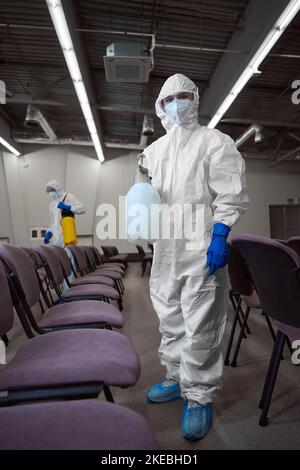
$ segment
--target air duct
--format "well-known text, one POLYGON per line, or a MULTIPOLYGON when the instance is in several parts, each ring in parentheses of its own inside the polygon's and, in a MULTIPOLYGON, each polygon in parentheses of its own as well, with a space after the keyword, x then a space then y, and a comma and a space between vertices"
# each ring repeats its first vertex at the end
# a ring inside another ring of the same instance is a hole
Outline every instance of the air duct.
POLYGON ((25 120, 24 125, 27 127, 37 129, 35 128, 41 127, 47 136, 49 138, 45 140, 55 141, 58 138, 50 125, 40 110, 35 106, 31 104, 30 103, 27 107, 27 111, 25 120))
POLYGON ((263 141, 264 139, 263 130, 262 126, 257 124, 253 124, 235 141, 237 148, 239 147, 245 142, 254 134, 254 139, 255 143, 259 143, 263 141))

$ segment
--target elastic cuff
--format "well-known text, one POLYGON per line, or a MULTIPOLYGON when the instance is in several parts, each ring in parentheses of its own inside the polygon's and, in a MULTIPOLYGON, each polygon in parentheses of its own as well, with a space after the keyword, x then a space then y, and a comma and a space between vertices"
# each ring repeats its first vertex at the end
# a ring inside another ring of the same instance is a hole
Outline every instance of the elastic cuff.
POLYGON ((226 225, 222 223, 216 223, 214 224, 213 235, 223 236, 227 237, 231 229, 226 225))

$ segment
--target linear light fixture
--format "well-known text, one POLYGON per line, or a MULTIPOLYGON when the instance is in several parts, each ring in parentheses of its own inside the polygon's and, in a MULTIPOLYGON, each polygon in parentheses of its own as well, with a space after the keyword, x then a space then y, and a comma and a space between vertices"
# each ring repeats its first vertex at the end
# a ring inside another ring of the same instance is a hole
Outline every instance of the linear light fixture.
POLYGON ((17 149, 7 142, 4 138, 0 137, 0 144, 1 144, 5 147, 12 153, 17 156, 17 157, 21 155, 21 154, 17 149))
POLYGON ((91 108, 77 58, 72 40, 62 5, 61 0, 46 0, 50 15, 60 43, 74 86, 90 135, 98 158, 100 162, 104 162, 105 159, 93 116, 91 108))
POLYGON ((234 101, 238 95, 247 83, 253 74, 257 73, 259 67, 262 62, 283 33, 285 29, 290 23, 298 12, 300 8, 300 0, 291 0, 263 41, 253 57, 245 68, 240 76, 209 122, 207 127, 214 128, 234 101))

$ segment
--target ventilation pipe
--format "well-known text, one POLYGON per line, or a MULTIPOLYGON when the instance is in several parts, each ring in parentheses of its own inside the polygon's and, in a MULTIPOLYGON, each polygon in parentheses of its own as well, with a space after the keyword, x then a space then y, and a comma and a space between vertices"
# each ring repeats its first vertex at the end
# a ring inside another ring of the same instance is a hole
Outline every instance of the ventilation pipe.
POLYGON ((30 103, 27 107, 27 111, 25 120, 24 125, 29 128, 34 128, 41 127, 47 136, 49 138, 45 140, 48 140, 53 141, 57 140, 57 136, 48 122, 40 110, 40 109, 35 106, 31 104, 30 103))
POLYGON ((254 139, 255 143, 259 143, 263 141, 264 139, 262 126, 257 124, 253 124, 235 141, 237 148, 239 147, 245 142, 254 134, 254 139))

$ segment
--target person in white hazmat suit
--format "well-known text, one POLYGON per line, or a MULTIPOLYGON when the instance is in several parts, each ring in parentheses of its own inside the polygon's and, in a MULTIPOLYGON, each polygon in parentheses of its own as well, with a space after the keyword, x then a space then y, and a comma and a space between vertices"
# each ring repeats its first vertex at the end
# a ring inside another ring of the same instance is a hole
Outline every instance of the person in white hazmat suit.
POLYGON ((172 210, 162 218, 169 223, 171 237, 161 237, 154 243, 154 257, 150 280, 150 292, 152 303, 160 321, 161 342, 159 352, 161 364, 166 368, 166 377, 162 382, 149 388, 147 394, 148 402, 159 403, 184 398, 182 433, 185 438, 192 441, 202 438, 211 428, 213 420, 213 399, 220 389, 223 366, 221 344, 225 326, 229 291, 227 266, 229 254, 226 239, 231 228, 247 209, 249 201, 246 193, 245 164, 232 139, 218 130, 199 125, 197 121, 199 97, 196 85, 184 75, 177 74, 168 78, 164 84, 155 105, 157 115, 166 131, 165 135, 153 143, 143 151, 144 156, 143 165, 148 169, 154 188, 158 191, 163 205, 174 207, 175 220, 182 208, 184 227, 183 234, 179 233, 172 218, 172 210))
POLYGON ((61 223, 60 224, 62 210, 67 210, 71 211, 75 214, 84 214, 85 210, 81 202, 78 201, 73 194, 65 192, 59 182, 55 180, 50 180, 46 185, 46 191, 48 195, 52 200, 49 207, 50 221, 50 225, 48 229, 44 238, 45 245, 46 244, 50 243, 57 246, 64 247, 63 237, 61 223))
MULTIPOLYGON (((46 185, 46 190, 47 194, 52 200, 49 207, 50 225, 45 235, 44 240, 44 244, 52 244, 57 246, 64 247, 63 235, 60 221, 61 221, 61 210, 71 211, 75 214, 85 214, 85 209, 81 202, 77 200, 73 194, 64 191, 60 183, 56 180, 51 180, 46 185)), ((66 247, 66 251, 72 263, 73 267, 75 267, 73 257, 71 251, 66 247)), ((63 292, 69 288, 65 280, 61 287, 63 292)), ((75 276, 71 274, 68 279, 70 284, 75 280, 75 276)))

